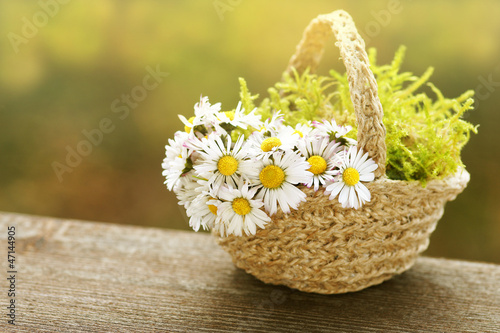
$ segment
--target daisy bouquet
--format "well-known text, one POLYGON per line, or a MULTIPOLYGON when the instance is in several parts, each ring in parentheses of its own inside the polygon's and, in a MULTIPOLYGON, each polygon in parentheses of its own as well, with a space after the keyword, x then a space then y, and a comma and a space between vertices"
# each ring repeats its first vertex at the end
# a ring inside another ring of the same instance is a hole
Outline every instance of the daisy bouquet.
POLYGON ((188 119, 183 116, 179 116, 185 126, 184 131, 178 131, 166 147, 166 156, 162 165, 168 189, 174 191, 181 205, 185 206, 190 226, 195 230, 216 228, 221 235, 255 235, 257 228, 263 228, 279 210, 288 214, 306 200, 306 195, 300 188, 304 186, 321 192, 332 200, 338 200, 344 208, 358 208, 371 199, 369 191, 363 183, 375 180, 373 171, 379 166, 358 146, 356 141, 345 136, 353 129, 349 126, 338 126, 334 120, 311 121, 291 126, 284 123, 284 116, 278 111, 266 120, 255 113, 257 109, 246 111, 239 103, 235 110, 221 111, 220 103, 211 105, 207 97, 202 97, 194 107, 194 116, 188 119))
POLYGON ((258 105, 253 104, 257 97, 250 94, 244 80, 240 79, 240 101, 235 109, 223 111, 219 103, 211 105, 205 96, 194 107, 194 117, 179 116, 185 127, 166 145, 166 157, 162 165, 167 187, 176 194, 180 204, 186 208, 190 226, 195 230, 211 228, 220 246, 231 255, 235 265, 267 283, 280 284, 304 291, 328 294, 356 291, 382 282, 410 268, 419 254, 427 248, 430 235, 444 211, 444 205, 463 191, 470 178, 460 158, 460 151, 476 128, 461 118, 473 106, 472 91, 453 99, 446 99, 435 86, 428 82, 432 68, 421 77, 399 72, 405 48, 400 49, 391 65, 376 65, 376 52, 366 53, 363 41, 349 15, 342 10, 316 17, 307 27, 280 83, 269 89, 269 96, 258 105), (333 31, 347 72, 343 75, 332 71, 329 77, 314 75, 327 38, 333 31), (425 82, 436 95, 437 100, 417 91, 425 82))

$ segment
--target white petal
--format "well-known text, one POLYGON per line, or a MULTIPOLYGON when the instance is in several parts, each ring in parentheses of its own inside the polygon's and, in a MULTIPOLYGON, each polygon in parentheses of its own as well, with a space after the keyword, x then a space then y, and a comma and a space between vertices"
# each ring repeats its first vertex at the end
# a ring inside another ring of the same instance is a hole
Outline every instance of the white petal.
POLYGON ((218 197, 223 200, 230 201, 234 200, 233 199, 233 194, 232 196, 230 192, 226 187, 222 187, 218 193, 218 197))
POLYGON ((343 187, 340 193, 339 200, 340 203, 344 206, 348 204, 348 199, 349 189, 349 185, 348 187, 347 185, 343 187))
POLYGON ((356 189, 360 198, 363 199, 363 202, 368 202, 371 200, 371 196, 370 192, 366 186, 361 183, 357 183, 359 184, 356 184, 356 189))
POLYGON ((258 225, 262 227, 263 227, 264 223, 264 222, 268 222, 271 221, 271 218, 263 211, 259 209, 254 209, 252 212, 252 214, 254 214, 261 224, 258 225))
POLYGON ((251 235, 255 235, 256 231, 256 225, 251 218, 250 214, 249 213, 246 217, 245 215, 245 222, 244 222, 247 229, 251 235))
POLYGON ((274 215, 277 211, 277 201, 275 193, 275 191, 271 190, 267 190, 264 194, 264 198, 265 207, 266 211, 268 211, 270 215, 274 215))
POLYGON ((367 161, 368 157, 369 159, 368 153, 362 154, 362 150, 360 150, 356 159, 355 163, 353 163, 353 167, 359 170, 360 166, 367 161))
POLYGON ((284 195, 277 195, 277 200, 279 205, 281 209, 284 213, 289 213, 290 211, 290 209, 289 204, 284 196, 285 193, 281 193, 284 195))
POLYGON ((355 208, 356 204, 357 198, 355 190, 353 186, 349 186, 349 206, 355 208))
POLYGON ((339 181, 329 185, 326 189, 326 191, 331 192, 330 195, 329 199, 331 200, 335 198, 345 185, 343 182, 339 181))
POLYGON ((378 166, 373 160, 369 160, 365 162, 360 166, 356 169, 361 173, 372 172, 378 168, 378 166))
POLYGON ((352 167, 353 166, 357 156, 357 148, 355 147, 351 147, 348 151, 347 157, 348 157, 347 159, 349 163, 348 165, 352 167))
POLYGON ((372 173, 364 173, 366 174, 361 174, 360 177, 360 181, 364 181, 366 182, 373 181, 374 179, 374 174, 372 173))

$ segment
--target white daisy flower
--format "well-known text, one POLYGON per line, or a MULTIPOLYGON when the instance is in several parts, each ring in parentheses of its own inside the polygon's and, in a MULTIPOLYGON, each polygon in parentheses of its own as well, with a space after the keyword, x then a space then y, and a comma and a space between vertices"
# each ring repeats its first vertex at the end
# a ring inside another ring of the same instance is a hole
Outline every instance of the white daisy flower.
POLYGON ((193 169, 193 163, 188 148, 184 144, 188 133, 176 132, 174 140, 169 139, 169 145, 166 146, 166 156, 162 164, 163 172, 162 170, 162 175, 166 177, 167 189, 172 190, 181 177, 189 172, 193 169))
POLYGON ((179 200, 178 204, 184 206, 186 210, 189 209, 191 204, 194 200, 200 193, 200 185, 197 181, 195 177, 193 172, 191 172, 180 178, 179 182, 176 185, 173 190, 176 195, 177 199, 179 200))
POLYGON ((314 121, 313 120, 312 124, 315 128, 313 134, 329 136, 331 141, 335 140, 343 145, 356 145, 357 141, 353 139, 344 137, 344 136, 352 130, 351 126, 338 126, 334 120, 330 121, 324 120, 322 122, 314 121))
POLYGON ((189 218, 190 216, 189 225, 196 231, 198 231, 201 225, 205 231, 213 227, 215 220, 216 220, 218 208, 217 207, 220 203, 220 201, 214 198, 214 195, 208 191, 201 191, 192 202, 186 212, 189 218))
POLYGON ((195 112, 195 116, 193 116, 188 119, 182 115, 178 115, 179 119, 183 122, 184 126, 184 131, 189 134, 190 138, 197 135, 194 130, 195 128, 201 130, 203 135, 208 133, 212 131, 213 129, 211 124, 217 119, 216 114, 221 110, 221 104, 219 103, 212 105, 211 106, 208 100, 208 97, 204 97, 202 96, 199 103, 196 103, 194 107, 195 112))
POLYGON ((221 109, 221 103, 217 103, 213 105, 210 104, 209 101, 208 97, 204 96, 206 97, 201 96, 200 98, 200 102, 194 105, 195 116, 200 119, 210 119, 214 117, 221 109))
POLYGON ((254 113, 257 109, 253 110, 247 114, 244 113, 245 110, 240 108, 243 103, 239 102, 235 111, 231 111, 221 112, 217 114, 218 121, 213 124, 215 128, 220 130, 219 127, 223 129, 224 124, 229 124, 230 126, 237 127, 241 128, 245 130, 249 127, 252 127, 256 129, 260 129, 263 125, 263 123, 260 116, 259 116, 254 113))
POLYGON ((307 182, 312 175, 308 170, 310 166, 303 157, 291 151, 283 153, 275 153, 268 157, 264 157, 262 161, 255 161, 256 165, 249 174, 253 183, 260 189, 258 193, 257 197, 263 199, 266 211, 271 215, 276 214, 278 203, 283 213, 290 213, 290 208, 297 209, 299 203, 305 200, 306 194, 294 185, 307 182))
POLYGON ((192 133, 193 128, 198 125, 194 125, 195 119, 197 123, 198 122, 201 121, 194 116, 193 116, 188 119, 182 115, 178 115, 179 119, 181 120, 184 125, 184 131, 188 134, 194 134, 194 132, 192 133))
POLYGON ((279 131, 283 126, 284 119, 284 115, 279 111, 278 111, 273 114, 271 118, 266 119, 261 127, 258 131, 264 133, 268 131, 272 131, 275 133, 279 132, 279 131))
MULTIPOLYGON (((166 157, 163 162, 168 164, 172 161, 179 155, 180 155, 183 145, 186 141, 188 138, 188 134, 185 132, 177 131, 174 135, 174 139, 168 139, 168 145, 165 146, 166 152, 166 157)), ((163 168, 166 169, 166 167, 163 168)))
POLYGON ((244 136, 240 136, 232 148, 231 136, 227 136, 225 144, 219 136, 211 136, 206 140, 200 141, 201 150, 199 152, 201 158, 198 163, 194 166, 195 170, 199 176, 208 180, 208 185, 212 186, 216 194, 223 184, 227 184, 235 187, 240 177, 244 177, 252 167, 252 162, 246 159, 247 153, 246 149, 243 149, 244 136))
POLYGON ((187 154, 187 149, 183 149, 182 153, 177 157, 175 159, 170 165, 170 169, 163 171, 163 175, 166 176, 166 181, 164 182, 169 190, 172 191, 175 187, 180 179, 183 177, 193 169, 193 165, 191 160, 187 154))
POLYGON ((250 188, 248 183, 244 183, 240 181, 237 188, 227 187, 222 188, 218 196, 224 201, 217 206, 217 227, 221 235, 224 236, 224 230, 227 235, 233 234, 240 237, 244 231, 246 235, 255 235, 257 227, 264 228, 266 223, 272 220, 263 210, 259 209, 265 204, 260 199, 256 199, 255 196, 257 189, 256 187, 250 188))
POLYGON ((214 138, 219 137, 221 136, 217 133, 213 132, 207 136, 201 137, 200 138, 196 137, 190 137, 184 142, 184 146, 189 149, 187 150, 192 153, 195 152, 199 154, 199 152, 203 150, 203 147, 207 145, 207 142, 209 138, 214 138))
POLYGON ((291 127, 284 127, 278 132, 271 130, 263 132, 255 132, 250 135, 248 139, 249 148, 253 151, 254 158, 259 159, 270 156, 274 153, 278 151, 284 152, 293 150, 297 146, 300 135, 291 127), (265 135, 269 133, 269 136, 265 135))
POLYGON ((313 128, 311 122, 308 122, 304 124, 299 123, 295 126, 294 130, 294 134, 297 134, 302 138, 309 136, 313 130, 313 128))
POLYGON ((361 182, 369 182, 374 180, 374 175, 373 171, 377 169, 378 165, 370 158, 368 157, 368 153, 363 154, 362 150, 357 151, 357 147, 353 146, 345 153, 339 154, 339 174, 335 182, 327 186, 325 192, 330 193, 330 200, 334 199, 339 194, 339 201, 344 208, 359 208, 366 202, 371 201, 371 195, 368 189, 361 182))
POLYGON ((310 136, 299 141, 298 149, 310 165, 309 170, 313 175, 305 185, 308 187, 314 186, 314 191, 317 191, 321 185, 323 185, 328 181, 333 180, 334 176, 338 174, 338 170, 334 169, 336 166, 335 159, 336 153, 340 151, 340 143, 333 141, 330 142, 329 138, 325 136, 310 136))

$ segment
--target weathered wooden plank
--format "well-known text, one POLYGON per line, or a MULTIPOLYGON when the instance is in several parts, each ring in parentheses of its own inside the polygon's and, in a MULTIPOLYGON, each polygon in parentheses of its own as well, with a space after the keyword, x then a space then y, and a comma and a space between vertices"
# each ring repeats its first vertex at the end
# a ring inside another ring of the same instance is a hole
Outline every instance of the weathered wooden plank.
MULTIPOLYGON (((246 331, 251 332, 360 332, 396 331, 401 332, 500 332, 500 266, 496 265, 440 259, 421 258, 411 270, 383 284, 355 293, 327 296, 303 293, 279 286, 266 285, 234 267, 228 255, 218 248, 211 236, 186 232, 88 222, 66 221, 49 218, 3 213, 0 217, 0 234, 2 253, 7 253, 7 226, 16 225, 16 326, 8 325, 6 316, 2 314, 1 331, 28 332, 149 332, 157 331, 188 332, 246 331)), ((7 305, 7 285, 3 284, 1 305, 4 313, 7 305)), ((2 281, 7 273, 7 259, 1 259, 2 281)))

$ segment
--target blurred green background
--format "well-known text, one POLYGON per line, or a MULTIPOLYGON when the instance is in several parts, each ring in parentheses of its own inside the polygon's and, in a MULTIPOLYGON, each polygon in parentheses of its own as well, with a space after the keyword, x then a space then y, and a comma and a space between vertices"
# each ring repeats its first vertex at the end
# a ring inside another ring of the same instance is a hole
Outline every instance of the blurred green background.
MULTIPOLYGON (((447 206, 445 214, 432 237, 427 255, 495 262, 500 263, 500 177, 496 173, 500 168, 499 112, 500 98, 500 2, 496 0, 473 1, 443 0, 336 1, 246 0, 171 1, 137 0, 72 0, 11 1, 1 0, 0 5, 0 179, 0 210, 60 217, 188 230, 185 214, 178 206, 174 195, 164 187, 161 166, 166 142, 182 125, 176 114, 190 115, 201 94, 209 96, 211 103, 220 101, 225 109, 235 108, 238 98, 238 77, 245 77, 252 92, 264 95, 268 87, 278 81, 306 26, 316 15, 343 8, 352 15, 369 46, 378 48, 379 63, 389 63, 399 45, 404 44, 409 48, 403 69, 421 75, 429 65, 436 69, 431 79, 447 97, 455 97, 469 89, 476 90, 478 103, 467 119, 475 124, 480 124, 479 135, 473 137, 463 152, 463 158, 472 179, 465 192, 447 206), (66 162, 68 151, 78 149, 85 154, 80 161, 76 156, 66 162), (84 145, 90 132, 95 144, 84 145), (158 71, 156 78, 148 77, 152 71, 158 71), (102 126, 102 138, 96 131, 102 126)), ((329 68, 344 71, 332 39, 318 72, 326 74, 329 68)))

